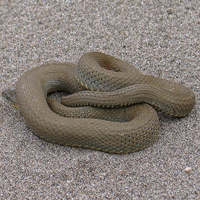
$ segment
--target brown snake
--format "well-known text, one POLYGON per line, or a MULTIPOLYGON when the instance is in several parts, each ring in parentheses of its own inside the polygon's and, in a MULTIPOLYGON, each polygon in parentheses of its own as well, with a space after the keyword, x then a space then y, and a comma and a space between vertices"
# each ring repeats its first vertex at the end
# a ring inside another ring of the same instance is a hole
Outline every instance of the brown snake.
POLYGON ((84 54, 79 61, 77 66, 69 63, 59 63, 45 64, 29 71, 22 76, 18 81, 16 85, 16 91, 6 90, 3 92, 3 96, 16 105, 22 113, 28 125, 37 136, 49 142, 72 146, 89 148, 111 153, 128 153, 140 150, 149 146, 158 138, 159 132, 159 120, 155 108, 167 114, 177 117, 183 117, 189 114, 195 103, 195 97, 193 91, 177 83, 160 78, 140 73, 136 68, 123 61, 102 53, 94 52, 84 54), (86 107, 66 107, 55 100, 47 98, 47 94, 56 91, 65 91, 71 94, 61 99, 63 104, 72 106, 79 105, 86 107))

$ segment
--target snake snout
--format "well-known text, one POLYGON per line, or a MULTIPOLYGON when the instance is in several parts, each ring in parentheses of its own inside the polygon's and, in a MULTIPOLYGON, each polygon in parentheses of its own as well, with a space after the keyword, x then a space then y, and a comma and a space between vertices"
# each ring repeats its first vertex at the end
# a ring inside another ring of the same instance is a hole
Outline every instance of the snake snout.
POLYGON ((2 96, 10 103, 15 107, 17 107, 18 103, 17 102, 16 94, 15 90, 7 89, 2 92, 2 96))

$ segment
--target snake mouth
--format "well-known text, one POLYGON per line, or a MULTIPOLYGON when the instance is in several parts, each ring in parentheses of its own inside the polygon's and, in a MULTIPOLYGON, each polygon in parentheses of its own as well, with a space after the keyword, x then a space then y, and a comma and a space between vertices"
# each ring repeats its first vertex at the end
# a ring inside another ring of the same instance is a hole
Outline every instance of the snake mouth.
POLYGON ((10 103, 13 107, 18 108, 18 105, 16 95, 16 91, 15 90, 7 89, 2 92, 2 96, 6 99, 8 103, 10 103))

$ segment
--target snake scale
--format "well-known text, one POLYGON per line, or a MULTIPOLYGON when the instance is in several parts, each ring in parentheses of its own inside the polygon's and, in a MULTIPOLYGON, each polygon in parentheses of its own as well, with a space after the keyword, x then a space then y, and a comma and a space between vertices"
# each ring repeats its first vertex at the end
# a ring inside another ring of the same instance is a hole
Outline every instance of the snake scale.
POLYGON ((195 96, 191 89, 185 87, 177 83, 149 75, 145 75, 140 72, 136 68, 125 62, 112 56, 97 52, 91 52, 83 55, 76 65, 69 63, 54 63, 44 64, 29 71, 19 78, 17 82, 15 91, 7 90, 3 91, 3 96, 13 104, 18 107, 32 131, 39 137, 50 142, 64 145, 89 148, 111 153, 129 153, 141 150, 151 145, 158 138, 159 132, 159 121, 156 109, 166 114, 176 117, 183 117, 188 115, 191 111, 195 103, 195 96), (56 91, 65 91, 71 94, 62 98, 62 104, 54 99, 47 98, 47 94, 56 91), (82 107, 72 107, 78 105, 82 107))

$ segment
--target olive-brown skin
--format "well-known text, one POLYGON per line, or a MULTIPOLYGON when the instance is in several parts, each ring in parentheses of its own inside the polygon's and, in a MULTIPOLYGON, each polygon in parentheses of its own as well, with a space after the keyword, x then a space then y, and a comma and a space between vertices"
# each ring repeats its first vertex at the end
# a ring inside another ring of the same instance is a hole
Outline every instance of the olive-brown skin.
MULTIPOLYGON (((16 102, 28 125, 37 136, 49 142, 65 145, 89 148, 111 153, 129 153, 143 149, 151 145, 158 138, 159 132, 159 122, 157 114, 154 108, 172 116, 183 117, 189 114, 195 103, 195 98, 193 92, 189 89, 177 83, 156 77, 141 74, 136 68, 120 60, 102 53, 93 52, 85 54, 79 61, 78 65, 67 63, 59 63, 45 64, 29 71, 22 76, 18 81, 16 87, 16 102), (68 105, 87 105, 86 107, 78 108, 73 108, 65 107, 54 100, 47 99, 47 94, 55 91, 65 91, 72 94, 63 98, 62 102, 68 105), (89 105, 108 108, 103 108, 89 107, 89 105), (90 90, 97 90, 96 92, 90 90)), ((3 96, 7 96, 5 91, 3 96)))

